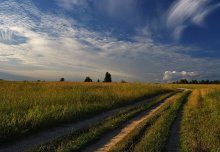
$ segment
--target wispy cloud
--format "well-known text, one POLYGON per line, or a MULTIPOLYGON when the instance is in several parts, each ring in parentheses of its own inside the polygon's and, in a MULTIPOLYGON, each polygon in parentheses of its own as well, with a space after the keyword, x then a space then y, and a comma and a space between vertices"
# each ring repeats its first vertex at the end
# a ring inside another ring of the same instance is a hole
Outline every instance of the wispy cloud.
MULTIPOLYGON (((131 37, 132 41, 120 40, 104 32, 95 32, 83 26, 83 27, 73 18, 41 11, 30 1, 26 0, 25 3, 20 3, 14 0, 0 2, 0 29, 7 31, 2 39, 7 40, 10 44, 0 40, 0 56, 1 72, 36 78, 49 79, 57 80, 61 76, 70 79, 81 80, 88 75, 94 78, 100 78, 107 70, 114 76, 114 80, 123 79, 129 80, 156 81, 161 80, 163 73, 166 69, 175 69, 179 71, 186 69, 192 71, 196 70, 200 71, 215 66, 217 70, 220 66, 220 61, 209 62, 205 59, 197 59, 185 54, 184 55, 178 52, 194 50, 194 48, 155 42, 148 32, 146 27, 144 34, 139 34, 131 37), (25 39, 22 43, 14 43, 15 37, 10 32, 25 39), (202 68, 201 63, 206 63, 202 68)), ((76 3, 79 1, 71 1, 76 3)))
POLYGON ((167 26, 171 29, 173 29, 173 35, 175 39, 179 39, 181 35, 185 28, 187 28, 189 25, 194 24, 200 26, 203 24, 207 16, 215 10, 220 7, 220 3, 213 3, 213 0, 176 0, 169 10, 168 13, 167 22, 167 26))
POLYGON ((14 73, 20 75, 27 75, 31 77, 41 77, 41 76, 54 78, 62 75, 68 77, 72 76, 78 78, 89 73, 98 77, 98 73, 105 73, 107 68, 113 75, 120 77, 132 77, 132 75, 122 70, 115 70, 113 66, 108 66, 109 62, 107 57, 111 50, 107 50, 107 46, 118 41, 114 38, 106 37, 105 34, 94 32, 78 26, 74 19, 72 19, 48 13, 42 12, 31 3, 31 1, 25 1, 28 3, 19 3, 13 0, 0 2, 0 20, 1 24, 0 28, 4 30, 6 29, 6 32, 3 31, 2 41, 0 41, 1 54, 3 54, 0 58, 1 65, 5 65, 1 69, 9 73, 14 73), (14 43, 15 38, 12 33, 15 33, 25 38, 27 40, 23 43, 14 43), (13 54, 9 56, 5 56, 4 54, 13 54), (12 44, 5 43, 5 41, 9 42, 12 44))

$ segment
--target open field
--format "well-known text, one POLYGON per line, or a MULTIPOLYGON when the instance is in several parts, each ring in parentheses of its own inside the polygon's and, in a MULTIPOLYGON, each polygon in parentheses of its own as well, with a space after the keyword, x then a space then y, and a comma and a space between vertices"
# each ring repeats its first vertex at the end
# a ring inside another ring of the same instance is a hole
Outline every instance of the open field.
POLYGON ((55 152, 88 151, 110 151, 114 152, 123 151, 130 151, 141 152, 150 151, 154 152, 163 151, 184 151, 182 152, 218 151, 220 147, 220 85, 181 85, 165 84, 115 83, 79 83, 57 82, 14 82, 0 81, 0 113, 1 117, 0 126, 0 151, 31 151, 42 152, 51 151, 55 152), (57 132, 61 127, 68 128, 65 133, 55 136, 48 141, 36 143, 33 147, 29 144, 28 148, 22 147, 22 140, 24 145, 27 145, 29 139, 37 142, 37 134, 44 132, 43 136, 49 136, 53 130, 57 132), (77 128, 75 123, 80 124, 88 124, 77 128), (21 144, 20 148, 15 146, 21 144), (86 121, 89 119, 95 121, 86 121), (185 89, 193 89, 187 91, 185 89), (101 119, 93 119, 99 117, 101 119), (176 88, 183 88, 181 90, 176 88))
POLYGON ((83 119, 99 113, 105 110, 110 109, 132 103, 141 97, 150 97, 154 95, 169 91, 166 87, 162 88, 160 86, 152 85, 132 84, 134 85, 126 84, 97 84, 75 83, 38 83, 8 82, 0 82, 0 113, 1 117, 0 126, 0 141, 3 142, 12 138, 18 137, 35 131, 69 122, 71 122, 83 119))

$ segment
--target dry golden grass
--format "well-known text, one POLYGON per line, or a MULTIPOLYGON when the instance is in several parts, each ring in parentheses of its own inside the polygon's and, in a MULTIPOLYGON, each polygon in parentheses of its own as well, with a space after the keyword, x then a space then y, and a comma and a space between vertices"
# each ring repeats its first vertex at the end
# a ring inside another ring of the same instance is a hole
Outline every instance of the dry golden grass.
POLYGON ((181 125, 181 150, 184 152, 193 151, 191 152, 206 151, 215 151, 219 150, 220 146, 220 137, 219 139, 220 131, 220 88, 218 87, 212 88, 212 87, 208 89, 207 88, 194 90, 187 104, 184 109, 183 119, 181 125))
POLYGON ((148 97, 168 90, 166 86, 156 85, 136 84, 106 83, 77 83, 63 82, 65 83, 57 82, 43 82, 39 83, 33 82, 14 82, 0 81, 0 113, 1 117, 0 126, 0 141, 4 142, 4 141, 35 131, 65 123, 80 120, 87 117, 90 117, 105 110, 131 103, 140 97, 144 96, 148 97))

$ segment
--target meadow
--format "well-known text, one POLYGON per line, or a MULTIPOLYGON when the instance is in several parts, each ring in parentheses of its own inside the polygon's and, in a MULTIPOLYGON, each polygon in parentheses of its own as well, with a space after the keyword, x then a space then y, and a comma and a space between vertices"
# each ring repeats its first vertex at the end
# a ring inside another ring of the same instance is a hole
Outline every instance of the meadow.
POLYGON ((0 113, 1 117, 0 126, 0 143, 3 143, 15 138, 21 137, 27 134, 41 130, 66 123, 85 119, 101 112, 135 102, 142 97, 149 97, 166 92, 171 92, 170 88, 155 85, 133 84, 120 84, 114 83, 110 84, 100 83, 84 83, 52 82, 47 83, 43 82, 14 82, 0 81, 0 113))
POLYGON ((25 135, 30 135, 59 126, 64 126, 71 123, 83 121, 87 119, 95 117, 105 112, 119 107, 124 108, 120 111, 108 116, 96 123, 75 131, 70 132, 66 135, 60 137, 27 150, 34 152, 47 152, 45 151, 57 152, 86 151, 92 147, 94 148, 98 142, 109 137, 109 141, 100 147, 96 147, 97 149, 105 147, 108 142, 112 142, 110 136, 114 131, 126 128, 125 124, 128 125, 134 122, 132 119, 137 118, 142 121, 134 126, 134 129, 126 132, 124 137, 107 150, 111 152, 125 151, 138 152, 151 152, 170 151, 174 146, 176 151, 187 152, 218 152, 220 148, 220 85, 192 85, 170 84, 152 84, 130 83, 82 83, 60 82, 14 82, 0 81, 0 113, 1 117, 0 126, 0 149, 5 144, 9 144, 9 149, 12 140, 25 139, 25 135), (172 134, 175 130, 178 135, 174 138, 172 134), (173 143, 173 139, 178 139, 176 143, 173 143), (179 90, 176 88, 185 88, 185 90, 179 90), (139 106, 133 104, 140 102, 139 106), (173 125, 178 122, 178 126, 173 125), (147 99, 150 101, 142 102, 147 99), (127 108, 126 105, 132 105, 127 108))

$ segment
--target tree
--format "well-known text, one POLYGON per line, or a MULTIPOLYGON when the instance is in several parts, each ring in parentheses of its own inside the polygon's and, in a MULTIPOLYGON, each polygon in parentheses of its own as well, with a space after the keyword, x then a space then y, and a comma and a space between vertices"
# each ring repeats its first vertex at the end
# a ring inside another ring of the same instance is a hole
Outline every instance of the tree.
POLYGON ((99 83, 100 81, 98 78, 97 82, 99 83))
POLYGON ((185 79, 181 79, 180 82, 180 84, 188 84, 188 81, 185 79))
POLYGON ((111 76, 112 75, 108 72, 107 71, 105 77, 104 82, 112 82, 111 76))
POLYGON ((61 77, 60 82, 64 82, 65 80, 66 79, 62 78, 61 77))
POLYGON ((86 77, 84 81, 85 82, 93 82, 91 78, 90 77, 86 77))
POLYGON ((189 83, 194 84, 198 84, 198 81, 197 80, 193 80, 189 83))
POLYGON ((121 80, 121 83, 128 83, 124 80, 121 80))

